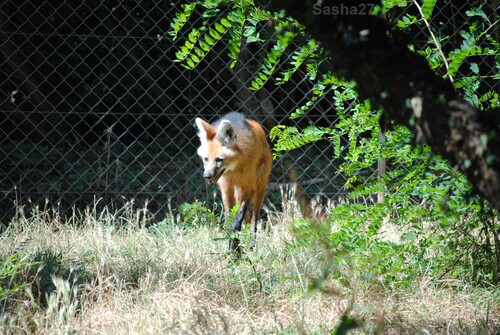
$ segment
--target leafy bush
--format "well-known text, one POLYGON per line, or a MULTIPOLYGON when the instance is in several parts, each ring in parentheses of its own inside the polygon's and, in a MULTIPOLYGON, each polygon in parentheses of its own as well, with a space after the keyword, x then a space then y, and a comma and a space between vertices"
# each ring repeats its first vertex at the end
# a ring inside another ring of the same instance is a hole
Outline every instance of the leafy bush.
POLYGON ((17 252, 0 258, 0 310, 5 310, 7 307, 7 302, 18 294, 24 291, 26 287, 30 284, 26 279, 25 276, 27 269, 37 265, 37 262, 31 262, 25 257, 21 257, 17 252))
POLYGON ((218 221, 216 216, 213 211, 207 208, 204 202, 195 201, 194 203, 184 203, 179 206, 179 213, 181 220, 180 225, 184 227, 191 227, 207 225, 214 225, 218 221))
POLYGON ((427 59, 431 68, 444 77, 451 81, 469 103, 481 109, 494 109, 500 107, 499 93, 487 85, 487 81, 496 81, 500 79, 500 68, 498 58, 500 51, 500 44, 495 33, 498 29, 499 20, 494 17, 490 18, 483 9, 485 2, 478 7, 470 6, 464 14, 468 17, 458 32, 454 34, 453 39, 460 39, 461 43, 450 51, 446 45, 452 36, 443 33, 442 23, 434 21, 435 14, 436 0, 409 1, 405 0, 384 0, 381 5, 375 9, 375 14, 386 13, 397 7, 406 9, 416 8, 419 15, 412 15, 408 14, 402 15, 394 25, 394 30, 408 30, 416 26, 427 32, 428 40, 423 44, 409 44, 409 48, 427 59), (496 63, 496 73, 485 73, 485 67, 480 64, 489 62, 496 63))

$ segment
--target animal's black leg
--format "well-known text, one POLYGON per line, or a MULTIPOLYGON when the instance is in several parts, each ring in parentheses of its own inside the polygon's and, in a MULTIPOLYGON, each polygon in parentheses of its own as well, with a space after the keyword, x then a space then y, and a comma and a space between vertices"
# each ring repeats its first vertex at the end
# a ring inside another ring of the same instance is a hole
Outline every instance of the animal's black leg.
POLYGON ((248 209, 248 207, 247 202, 245 202, 241 204, 239 209, 235 217, 232 225, 231 232, 234 232, 241 231, 243 221, 244 221, 246 213, 248 209))
MULTIPOLYGON (((240 206, 240 207, 236 215, 232 225, 231 232, 237 232, 241 231, 243 221, 244 221, 248 207, 248 202, 243 202, 240 206)), ((235 238, 231 239, 229 243, 229 249, 239 255, 241 254, 241 247, 239 239, 235 237, 235 238)))

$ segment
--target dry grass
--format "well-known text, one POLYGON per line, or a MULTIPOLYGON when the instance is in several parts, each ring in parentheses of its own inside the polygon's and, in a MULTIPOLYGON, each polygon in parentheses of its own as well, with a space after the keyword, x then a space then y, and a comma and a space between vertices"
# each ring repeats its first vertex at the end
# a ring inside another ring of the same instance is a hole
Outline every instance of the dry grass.
POLYGON ((322 265, 320 258, 311 249, 287 247, 293 239, 287 228, 297 211, 287 204, 282 212, 268 211, 271 231, 258 237, 259 248, 241 261, 235 261, 226 250, 228 241, 218 240, 224 233, 212 227, 181 229, 172 224, 161 226, 156 230, 145 228, 132 207, 122 210, 120 214, 103 213, 99 216, 91 210, 75 215, 68 226, 56 213, 49 210, 36 212, 29 219, 21 215, 0 237, 0 256, 5 257, 14 253, 29 258, 39 252, 60 255, 60 263, 74 275, 69 281, 53 277, 54 288, 50 291, 46 306, 41 306, 36 298, 22 292, 10 298, 18 300, 3 303, 5 312, 0 318, 0 333, 20 334, 25 333, 43 334, 66 333, 103 334, 325 334, 336 328, 344 314, 355 317, 361 326, 353 333, 413 334, 499 334, 500 305, 499 290, 481 290, 455 283, 437 287, 424 278, 419 286, 403 291, 384 287, 377 283, 351 278, 342 283, 332 281, 326 284, 336 289, 322 292, 308 290, 309 279, 317 274, 322 265))

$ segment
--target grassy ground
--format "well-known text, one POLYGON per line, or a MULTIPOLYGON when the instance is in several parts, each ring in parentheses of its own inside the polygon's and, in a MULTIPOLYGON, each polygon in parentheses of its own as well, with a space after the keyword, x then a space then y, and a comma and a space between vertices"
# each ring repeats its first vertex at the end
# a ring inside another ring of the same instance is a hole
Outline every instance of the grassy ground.
POLYGON ((350 322, 358 326, 352 333, 409 334, 500 334, 500 303, 499 290, 480 289, 456 282, 431 283, 429 278, 418 279, 418 285, 405 289, 395 289, 376 282, 353 277, 340 281, 327 281, 319 290, 307 289, 323 267, 321 254, 310 248, 292 247, 294 239, 287 228, 297 213, 290 207, 281 212, 269 212, 270 232, 258 235, 258 250, 247 254, 238 262, 227 253, 227 241, 218 239, 225 233, 213 227, 181 228, 168 223, 146 228, 139 212, 129 207, 115 213, 97 213, 91 210, 75 214, 69 225, 59 217, 57 211, 48 210, 35 212, 30 218, 20 215, 0 237, 2 266, 0 300, 0 334, 51 334, 64 333, 103 334, 328 334, 338 327, 344 317, 344 326, 350 322))

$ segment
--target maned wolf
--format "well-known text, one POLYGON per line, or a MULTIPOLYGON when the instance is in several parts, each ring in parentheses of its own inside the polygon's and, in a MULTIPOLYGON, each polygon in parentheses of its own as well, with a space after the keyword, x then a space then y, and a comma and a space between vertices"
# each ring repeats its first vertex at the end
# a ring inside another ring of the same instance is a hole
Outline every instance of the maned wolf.
MULTIPOLYGON (((255 237, 257 230, 257 222, 264 199, 272 164, 272 157, 266 135, 261 125, 256 121, 246 118, 242 113, 232 112, 211 124, 197 117, 195 121, 201 143, 197 153, 203 159, 204 171, 203 175, 208 185, 217 183, 221 192, 227 222, 231 210, 236 204, 240 205, 231 228, 232 232, 240 231, 244 220, 251 223, 250 227, 251 237, 251 248, 255 248, 255 237), (248 211, 251 207, 253 216, 250 221, 248 211)), ((236 238, 230 242, 230 249, 239 251, 239 242, 236 238)))

